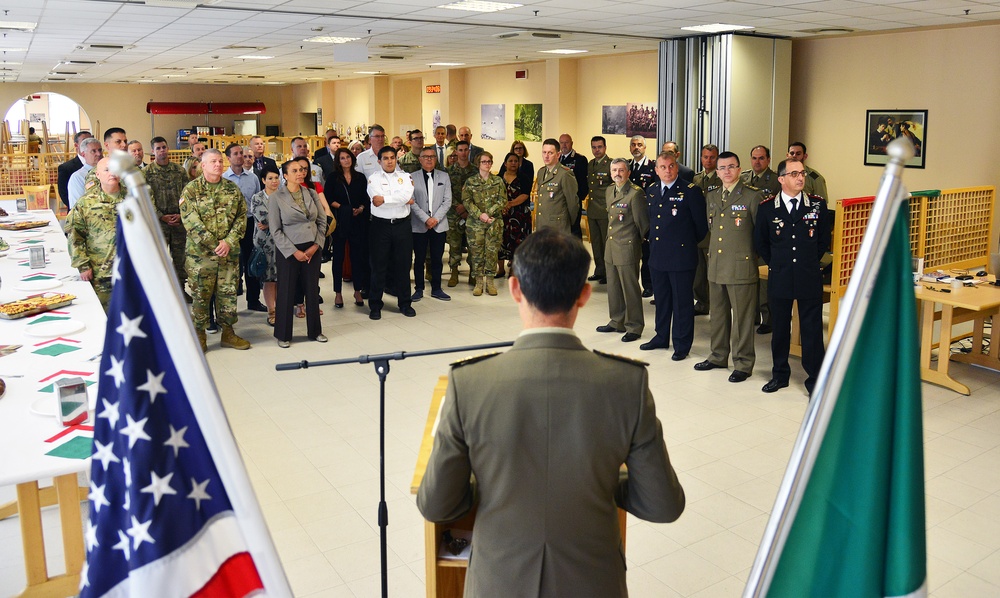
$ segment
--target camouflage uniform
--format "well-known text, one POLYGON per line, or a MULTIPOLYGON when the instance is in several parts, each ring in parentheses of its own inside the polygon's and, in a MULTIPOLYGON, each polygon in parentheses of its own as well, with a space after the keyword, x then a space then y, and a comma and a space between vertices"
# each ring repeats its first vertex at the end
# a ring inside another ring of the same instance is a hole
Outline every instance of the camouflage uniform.
POLYGON ((78 201, 68 215, 66 227, 71 257, 71 265, 81 271, 92 270, 91 284, 106 311, 110 299, 112 270, 116 251, 116 227, 117 207, 127 194, 123 188, 115 195, 106 194, 98 184, 85 193, 78 201))
POLYGON ((409 151, 400 155, 398 163, 400 168, 406 172, 411 174, 422 169, 419 162, 419 156, 411 151, 409 151))
POLYGON ((507 202, 506 184, 497 176, 492 174, 485 180, 477 175, 470 177, 465 184, 462 193, 464 204, 469 213, 467 222, 472 275, 477 278, 487 276, 492 280, 495 271, 499 250, 503 235, 503 221, 502 214, 507 202), (490 224, 485 223, 478 218, 484 213, 495 220, 490 224))
POLYGON ((181 193, 189 181, 188 175, 180 165, 173 163, 169 163, 165 166, 160 166, 154 162, 148 165, 144 170, 145 179, 152 191, 153 206, 170 253, 182 290, 188 277, 185 267, 186 234, 183 223, 176 226, 171 226, 159 219, 165 215, 180 214, 179 201, 181 193))
POLYGON ((209 305, 212 295, 216 293, 217 321, 224 326, 233 326, 237 321, 236 299, 239 265, 240 241, 245 233, 247 223, 246 212, 246 201, 240 189, 233 183, 223 178, 219 183, 211 184, 202 175, 186 185, 181 195, 179 205, 183 223, 187 233, 186 246, 186 267, 193 297, 192 314, 196 330, 204 331, 209 321, 209 305), (225 240, 231 249, 226 257, 218 257, 214 251, 220 240, 225 240))
MULTIPOLYGON (((466 224, 465 219, 458 216, 455 206, 459 204, 464 204, 463 197, 463 191, 466 181, 477 173, 478 169, 470 163, 465 169, 456 163, 447 169, 450 178, 452 193, 452 206, 447 213, 447 217, 449 228, 447 232, 447 242, 449 246, 449 265, 451 271, 457 271, 461 261, 462 251, 462 242, 466 232, 466 224)), ((467 261, 471 265, 471 256, 467 261)))

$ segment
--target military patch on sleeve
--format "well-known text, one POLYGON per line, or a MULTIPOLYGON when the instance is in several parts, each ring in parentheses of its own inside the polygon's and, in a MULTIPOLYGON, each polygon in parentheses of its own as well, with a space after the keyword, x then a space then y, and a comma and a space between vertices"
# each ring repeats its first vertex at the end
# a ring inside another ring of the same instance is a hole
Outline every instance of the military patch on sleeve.
POLYGON ((476 363, 501 354, 503 352, 494 352, 485 354, 468 357, 452 363, 449 365, 453 368, 456 368, 476 363))
POLYGON ((594 353, 604 357, 642 367, 647 367, 649 363, 629 357, 617 354, 608 353, 597 350, 593 350, 594 353))

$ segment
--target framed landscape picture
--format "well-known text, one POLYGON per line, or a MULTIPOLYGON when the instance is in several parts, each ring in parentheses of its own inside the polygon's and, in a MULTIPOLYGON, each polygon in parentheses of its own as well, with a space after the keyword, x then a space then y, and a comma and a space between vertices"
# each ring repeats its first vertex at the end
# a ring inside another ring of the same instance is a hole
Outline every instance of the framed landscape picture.
POLYGON ((925 168, 926 147, 925 147, 928 110, 867 110, 866 115, 866 143, 864 164, 874 166, 885 165, 888 161, 886 146, 898 137, 908 137, 915 147, 914 157, 906 162, 905 166, 912 168, 925 168))

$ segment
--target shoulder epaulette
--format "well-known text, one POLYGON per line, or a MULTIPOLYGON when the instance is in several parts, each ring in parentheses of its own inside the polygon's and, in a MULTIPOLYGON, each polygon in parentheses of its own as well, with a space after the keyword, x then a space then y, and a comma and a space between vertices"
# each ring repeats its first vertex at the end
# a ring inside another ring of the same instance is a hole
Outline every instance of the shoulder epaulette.
POLYGON ((760 191, 762 190, 758 187, 754 186, 747 183, 743 183, 743 186, 748 189, 752 191, 760 191))
POLYGON ((688 182, 687 184, 687 188, 696 188, 696 187, 700 189, 700 187, 699 187, 692 182, 688 182))
POLYGON ((813 170, 809 172, 809 176, 814 179, 818 179, 820 176, 818 172, 814 170, 813 170))
POLYGON ((468 357, 452 363, 449 365, 453 368, 456 368, 480 362, 498 355, 503 352, 494 352, 485 354, 468 357))
POLYGON ((821 196, 814 194, 807 194, 808 198, 812 200, 825 201, 825 198, 821 196))
POLYGON ((649 363, 629 357, 617 354, 608 353, 597 350, 592 350, 595 354, 622 362, 641 367, 647 367, 649 363))

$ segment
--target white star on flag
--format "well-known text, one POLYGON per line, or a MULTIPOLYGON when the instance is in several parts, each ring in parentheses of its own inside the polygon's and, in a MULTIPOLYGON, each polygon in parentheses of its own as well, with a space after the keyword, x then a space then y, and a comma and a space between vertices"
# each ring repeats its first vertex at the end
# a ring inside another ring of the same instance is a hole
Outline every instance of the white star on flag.
MULTIPOLYGON (((120 417, 119 412, 119 402, 110 403, 107 399, 102 398, 103 408, 97 417, 107 419, 112 429, 115 428, 120 417)), ((123 376, 121 380, 125 380, 123 376)), ((116 380, 116 387, 117 385, 117 378, 116 380)))
POLYGON ((89 552, 100 545, 97 537, 97 526, 88 520, 87 524, 86 537, 87 551, 89 552))
POLYGON ((132 449, 138 440, 151 440, 150 436, 143 430, 148 419, 149 418, 144 418, 138 421, 134 421, 131 415, 127 414, 126 415, 127 426, 121 430, 121 434, 129 437, 129 449, 132 449))
POLYGON ((123 342, 127 348, 132 339, 136 337, 143 338, 147 337, 146 333, 139 328, 139 326, 144 316, 140 315, 133 319, 129 319, 124 312, 121 312, 121 323, 115 330, 123 336, 123 342))
POLYGON ((127 562, 130 558, 130 551, 129 540, 125 533, 121 530, 118 530, 119 542, 112 547, 115 550, 121 550, 123 553, 127 562))
POLYGON ((161 478, 155 472, 151 471, 151 484, 141 489, 141 493, 150 493, 154 495, 154 505, 158 506, 163 495, 176 495, 177 493, 170 485, 170 480, 174 474, 172 472, 161 478))
POLYGON ((152 518, 144 523, 140 524, 135 516, 131 516, 132 526, 127 530, 127 534, 133 538, 133 544, 132 549, 136 551, 143 541, 153 544, 156 542, 147 531, 152 522, 152 518))
POLYGON ((130 462, 128 457, 123 457, 123 469, 125 484, 127 488, 131 486, 131 475, 130 462))
POLYGON ((89 578, 89 562, 84 562, 80 575, 80 581, 78 589, 81 590, 86 587, 90 587, 89 578))
POLYGON ((118 280, 121 280, 120 267, 121 260, 119 256, 116 255, 113 260, 112 275, 111 281, 113 287, 118 280))
POLYGON ((116 388, 120 388, 125 379, 123 368, 125 360, 119 361, 114 355, 110 356, 111 364, 111 368, 104 373, 113 377, 116 388))
POLYGON ((136 387, 138 391, 147 391, 150 395, 150 402, 154 404, 158 394, 166 394, 167 389, 161 384, 166 372, 162 372, 158 375, 154 375, 151 370, 147 370, 147 382, 136 387))
POLYGON ((110 506, 110 502, 105 497, 105 485, 98 486, 92 481, 90 485, 91 490, 87 497, 93 503, 95 512, 100 513, 101 507, 104 506, 110 506))
POLYGON ((175 430, 171 424, 169 427, 170 431, 170 438, 163 443, 174 448, 175 457, 178 456, 180 448, 189 448, 189 444, 184 439, 184 435, 188 429, 187 425, 179 430, 175 430))
POLYGON ((201 500, 211 500, 212 497, 207 493, 206 488, 210 480, 209 478, 200 483, 196 482, 195 478, 191 478, 191 481, 193 488, 191 492, 187 497, 187 498, 195 500, 196 504, 196 509, 200 509, 201 500))
POLYGON ((111 462, 119 462, 120 460, 113 452, 113 441, 105 445, 95 439, 94 443, 95 449, 93 454, 93 458, 101 462, 106 472, 111 462))

